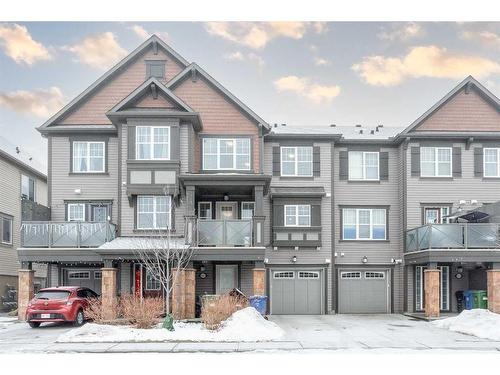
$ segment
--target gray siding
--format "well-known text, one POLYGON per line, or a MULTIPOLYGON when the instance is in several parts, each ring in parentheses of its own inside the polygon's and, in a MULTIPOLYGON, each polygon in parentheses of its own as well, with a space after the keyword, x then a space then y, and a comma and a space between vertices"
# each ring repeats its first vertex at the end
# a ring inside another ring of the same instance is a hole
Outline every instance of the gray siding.
POLYGON ((127 263, 124 262, 120 263, 120 291, 121 295, 126 295, 131 294, 132 290, 131 272, 131 263, 127 263))

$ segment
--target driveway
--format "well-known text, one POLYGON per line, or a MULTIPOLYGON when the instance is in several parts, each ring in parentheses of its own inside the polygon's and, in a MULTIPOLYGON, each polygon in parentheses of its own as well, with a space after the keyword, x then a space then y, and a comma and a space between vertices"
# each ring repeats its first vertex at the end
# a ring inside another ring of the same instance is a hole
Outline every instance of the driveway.
POLYGON ((275 322, 285 330, 285 336, 278 341, 253 343, 223 342, 216 343, 196 342, 103 343, 55 343, 58 336, 74 328, 68 325, 45 325, 38 329, 30 329, 26 323, 13 323, 0 327, 0 352, 232 352, 278 350, 284 351, 297 350, 336 350, 371 351, 388 350, 405 351, 442 349, 446 350, 487 351, 500 351, 500 341, 491 341, 436 328, 432 324, 401 315, 325 315, 321 316, 270 316, 270 320, 275 322))

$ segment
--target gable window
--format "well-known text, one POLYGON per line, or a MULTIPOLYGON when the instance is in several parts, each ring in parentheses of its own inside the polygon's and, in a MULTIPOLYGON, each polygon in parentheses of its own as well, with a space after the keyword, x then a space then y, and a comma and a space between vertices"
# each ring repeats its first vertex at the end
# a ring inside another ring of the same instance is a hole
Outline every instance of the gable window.
POLYGON ((72 165, 74 173, 101 173, 105 172, 105 142, 81 141, 73 141, 73 161, 72 165))
POLYGON ((421 177, 452 177, 452 147, 421 147, 420 153, 421 173, 421 177))
POLYGON ((379 152, 349 151, 348 156, 349 170, 349 180, 379 180, 379 152))
POLYGON ((83 203, 70 203, 68 204, 67 205, 67 215, 68 221, 85 221, 85 204, 83 203))
POLYGON ((347 208, 342 210, 342 231, 344 240, 386 240, 386 209, 365 209, 347 208))
POLYGON ((500 177, 500 148, 484 148, 483 151, 484 177, 500 177))
POLYGON ((252 219, 254 214, 254 207, 255 203, 253 202, 242 202, 241 205, 241 219, 252 219))
POLYGON ((13 221, 12 217, 1 216, 2 228, 2 237, 1 242, 4 244, 12 244, 12 231, 13 221))
POLYGON ((160 290, 161 286, 160 281, 155 278, 155 277, 147 267, 146 269, 146 290, 160 290))
POLYGON ((224 138, 203 138, 203 170, 250 170, 250 138, 238 138, 234 139, 224 138))
POLYGON ((285 220, 284 222, 285 226, 292 226, 309 227, 311 224, 311 205, 284 205, 284 214, 285 220))
POLYGON ((137 196, 137 229, 166 229, 170 227, 171 213, 171 196, 137 196))
POLYGON ((136 126, 136 160, 170 160, 170 127, 166 126, 136 126))
POLYGON ((157 60, 159 61, 146 61, 146 72, 147 78, 153 77, 161 79, 165 77, 165 61, 157 60))
POLYGON ((26 199, 34 202, 35 200, 35 181, 33 178, 28 176, 22 175, 21 178, 21 198, 26 199))
POLYGON ((308 146, 305 147, 302 146, 298 147, 281 147, 281 176, 313 176, 313 148, 308 146))

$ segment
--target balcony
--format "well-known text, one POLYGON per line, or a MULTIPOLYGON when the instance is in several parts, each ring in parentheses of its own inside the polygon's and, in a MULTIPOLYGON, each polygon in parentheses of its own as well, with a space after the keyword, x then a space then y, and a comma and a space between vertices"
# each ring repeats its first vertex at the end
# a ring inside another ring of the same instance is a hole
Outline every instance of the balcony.
POLYGON ((44 222, 23 222, 21 226, 21 247, 26 248, 94 248, 99 246, 114 239, 116 232, 116 225, 108 222, 44 222))
POLYGON ((253 234, 253 220, 249 219, 216 220, 198 219, 194 217, 192 218, 187 218, 185 235, 186 243, 196 247, 251 247, 255 246, 255 242, 253 234))
POLYGON ((415 252, 424 250, 469 249, 480 249, 484 250, 491 249, 500 249, 500 224, 496 223, 456 223, 452 224, 429 224, 406 231, 406 244, 405 253, 415 252))

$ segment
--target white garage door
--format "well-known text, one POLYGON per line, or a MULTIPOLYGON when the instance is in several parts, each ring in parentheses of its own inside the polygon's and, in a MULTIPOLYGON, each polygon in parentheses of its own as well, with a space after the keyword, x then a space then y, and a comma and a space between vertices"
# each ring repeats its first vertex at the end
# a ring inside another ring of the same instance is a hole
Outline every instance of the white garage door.
POLYGON ((270 295, 270 308, 271 314, 295 314, 299 315, 312 314, 323 314, 324 276, 323 269, 280 269, 278 270, 271 270, 270 295))
POLYGON ((339 313, 370 313, 374 314, 379 313, 390 313, 390 270, 357 269, 339 270, 338 285, 338 291, 339 313))

